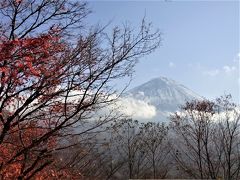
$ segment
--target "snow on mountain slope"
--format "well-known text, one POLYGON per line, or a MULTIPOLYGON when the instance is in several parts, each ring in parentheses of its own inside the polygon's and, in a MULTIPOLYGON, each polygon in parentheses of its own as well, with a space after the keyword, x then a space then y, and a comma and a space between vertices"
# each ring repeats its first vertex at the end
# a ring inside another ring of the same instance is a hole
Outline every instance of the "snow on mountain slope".
POLYGON ((138 100, 143 101, 146 103, 155 107, 157 112, 156 116, 151 120, 164 121, 165 121, 167 116, 169 116, 169 114, 178 110, 179 106, 183 104, 187 101, 195 99, 203 99, 202 97, 197 94, 181 84, 173 80, 169 79, 165 77, 160 77, 151 80, 141 85, 130 90, 126 93, 125 97, 132 98, 138 100))

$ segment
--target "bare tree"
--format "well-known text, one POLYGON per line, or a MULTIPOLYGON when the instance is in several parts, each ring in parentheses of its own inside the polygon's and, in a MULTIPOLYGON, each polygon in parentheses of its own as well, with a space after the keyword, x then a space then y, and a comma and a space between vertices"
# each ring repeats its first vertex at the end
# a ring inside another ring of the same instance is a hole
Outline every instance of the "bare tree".
POLYGON ((215 179, 218 177, 223 177, 226 179, 234 179, 238 177, 239 165, 239 147, 238 149, 239 141, 239 112, 234 104, 230 103, 229 96, 220 98, 216 102, 206 101, 208 100, 187 102, 182 108, 183 111, 174 115, 172 119, 173 130, 177 136, 174 143, 175 145, 175 153, 173 154, 179 167, 190 176, 196 178, 210 178, 215 179))
POLYGON ((138 121, 134 121, 131 119, 124 119, 117 122, 111 127, 112 133, 112 142, 113 148, 117 154, 115 154, 115 161, 124 163, 118 171, 121 174, 128 171, 128 178, 162 178, 166 177, 168 170, 168 163, 167 158, 171 156, 169 156, 170 148, 171 148, 168 142, 167 135, 168 130, 166 126, 162 124, 153 122, 143 123, 139 124, 138 121))
POLYGON ((140 140, 139 136, 138 127, 139 126, 138 121, 134 121, 131 119, 123 119, 123 120, 116 122, 111 128, 111 132, 112 142, 114 142, 113 146, 114 150, 119 154, 115 155, 118 160, 118 161, 122 159, 125 165, 123 169, 128 172, 128 176, 130 179, 136 177, 137 165, 136 165, 138 161, 138 153, 140 149, 140 140))
POLYGON ((0 80, 0 149, 12 144, 12 149, 17 149, 8 157, 1 157, 0 171, 4 173, 9 166, 19 164, 21 171, 16 171, 18 179, 34 177, 55 161, 51 158, 53 153, 64 148, 62 142, 65 137, 84 134, 95 130, 107 122, 111 121, 115 118, 106 115, 105 118, 93 116, 95 112, 105 107, 113 101, 112 95, 116 93, 111 84, 113 80, 131 75, 132 69, 139 58, 150 53, 158 47, 160 39, 159 31, 151 32, 151 25, 146 24, 144 19, 137 34, 130 27, 114 28, 111 35, 104 33, 104 28, 97 28, 86 33, 81 31, 84 27, 83 21, 89 12, 85 3, 63 0, 58 1, 36 0, 11 0, 7 1, 1 1, 0 6, 1 28, 0 26, 1 37, 0 41, 1 45, 0 80), (31 136, 23 138, 22 133, 27 127, 36 130, 36 136, 31 141, 23 142, 31 136), (77 127, 79 131, 71 131, 77 127))
POLYGON ((150 161, 150 166, 152 170, 152 173, 151 178, 165 178, 170 168, 168 165, 169 162, 167 161, 170 156, 170 151, 171 147, 168 141, 167 137, 168 133, 168 129, 164 124, 158 123, 149 122, 144 124, 140 127, 141 134, 142 148, 146 153, 147 158, 146 158, 149 163, 150 161))
POLYGON ((225 179, 239 179, 240 175, 239 173, 240 171, 240 114, 239 110, 235 104, 231 102, 231 97, 232 96, 228 95, 217 99, 218 107, 219 111, 223 115, 219 117, 218 122, 218 134, 217 132, 218 137, 216 137, 218 145, 218 149, 219 154, 223 154, 221 156, 221 163, 222 169, 221 176, 225 179))

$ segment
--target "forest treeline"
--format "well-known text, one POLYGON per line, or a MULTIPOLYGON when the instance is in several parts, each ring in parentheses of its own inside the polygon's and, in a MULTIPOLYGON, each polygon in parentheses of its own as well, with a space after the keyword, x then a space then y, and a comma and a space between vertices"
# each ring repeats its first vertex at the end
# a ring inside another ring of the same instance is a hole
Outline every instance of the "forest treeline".
POLYGON ((146 178, 210 178, 239 179, 239 112, 228 96, 213 102, 205 100, 189 102, 184 105, 181 111, 172 116, 167 124, 153 122, 141 123, 117 113, 116 102, 126 88, 119 90, 116 84, 120 79, 129 84, 135 65, 141 57, 148 55, 158 48, 161 43, 162 34, 143 18, 138 27, 133 28, 128 23, 121 26, 101 25, 90 25, 87 18, 91 11, 85 1, 65 0, 0 0, 0 179, 113 179, 146 178))
POLYGON ((169 123, 151 122, 140 123, 136 120, 128 119, 117 120, 105 129, 104 132, 98 133, 93 136, 90 134, 93 138, 86 149, 84 144, 73 150, 67 150, 68 155, 64 154, 62 161, 74 165, 74 169, 81 170, 85 179, 165 179, 239 179, 240 175, 240 113, 235 104, 231 102, 230 96, 224 96, 213 102, 206 100, 188 102, 182 106, 180 111, 172 115, 169 123))

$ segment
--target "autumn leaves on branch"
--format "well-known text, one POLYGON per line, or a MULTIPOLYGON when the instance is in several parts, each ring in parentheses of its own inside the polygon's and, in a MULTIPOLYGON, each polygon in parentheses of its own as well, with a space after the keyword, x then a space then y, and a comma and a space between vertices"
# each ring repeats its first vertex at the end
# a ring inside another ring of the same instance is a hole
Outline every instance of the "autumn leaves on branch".
MULTIPOLYGON (((24 179, 53 177, 57 178, 66 177, 73 177, 82 178, 81 170, 75 171, 60 167, 56 153, 61 150, 70 146, 63 144, 64 138, 71 135, 74 127, 88 122, 89 118, 95 119, 90 115, 113 101, 109 96, 116 93, 109 83, 113 80, 130 75, 138 58, 150 53, 158 47, 160 39, 159 31, 151 32, 151 26, 142 21, 139 31, 134 34, 132 29, 128 27, 121 28, 115 27, 110 35, 104 33, 105 28, 96 28, 83 33, 84 25, 83 20, 89 13, 86 3, 66 0, 10 0, 8 1, 0 1, 0 15, 1 19, 0 28, 0 146, 0 175, 2 179, 13 178, 24 179)), ((105 119, 96 119, 96 123, 92 123, 84 128, 80 129, 78 134, 83 134, 93 130, 112 120, 109 115, 105 119)))

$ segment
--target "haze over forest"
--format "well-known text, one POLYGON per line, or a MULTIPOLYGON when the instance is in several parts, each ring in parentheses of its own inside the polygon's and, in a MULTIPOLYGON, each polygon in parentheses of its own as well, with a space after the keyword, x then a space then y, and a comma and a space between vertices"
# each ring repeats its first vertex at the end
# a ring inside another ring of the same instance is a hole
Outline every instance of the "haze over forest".
POLYGON ((49 0, 0 0, 0 180, 19 179, 45 179, 114 180, 137 179, 203 179, 236 180, 240 179, 240 120, 239 91, 239 1, 103 1, 49 0))

